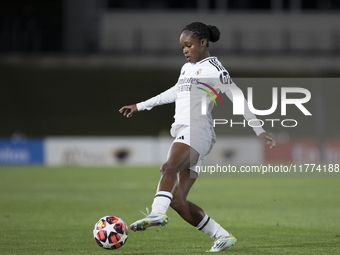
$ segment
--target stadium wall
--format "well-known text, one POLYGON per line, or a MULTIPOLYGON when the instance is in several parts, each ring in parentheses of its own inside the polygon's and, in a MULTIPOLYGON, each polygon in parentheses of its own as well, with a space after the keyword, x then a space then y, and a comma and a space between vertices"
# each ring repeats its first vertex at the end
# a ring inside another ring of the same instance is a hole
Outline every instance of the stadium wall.
POLYGON ((330 72, 339 73, 340 67, 339 57, 340 53, 340 16, 335 13, 279 13, 257 12, 251 13, 229 12, 224 13, 202 12, 157 12, 109 11, 101 14, 99 20, 99 35, 98 50, 106 55, 114 54, 116 58, 105 61, 121 65, 128 66, 150 67, 155 66, 165 68, 180 67, 183 63, 179 41, 180 33, 184 26, 194 21, 199 21, 217 26, 221 32, 221 37, 218 43, 212 45, 210 52, 213 56, 218 56, 221 61, 231 73, 239 72, 256 73, 271 72, 279 75, 286 74, 296 75, 298 72, 316 76, 330 72))
MULTIPOLYGON (((106 166, 119 165, 160 165, 166 161, 167 155, 173 139, 169 137, 122 137, 84 138, 86 137, 78 138, 56 138, 51 137, 45 139, 45 163, 48 165, 102 165, 106 166)), ((226 162, 238 164, 242 163, 255 164, 260 163, 263 156, 263 150, 260 141, 255 138, 241 137, 242 138, 220 137, 207 163, 224 163, 226 162)))
POLYGON ((265 53, 294 51, 299 52, 313 52, 317 51, 340 52, 340 46, 340 16, 336 13, 328 13, 322 14, 318 13, 307 13, 296 15, 289 13, 274 14, 270 13, 237 13, 181 12, 124 12, 113 11, 104 13, 100 16, 99 49, 103 51, 116 51, 153 52, 176 51, 180 50, 179 39, 180 33, 184 26, 194 21, 200 21, 207 24, 217 25, 221 32, 220 42, 214 46, 214 50, 226 52, 237 52, 241 51, 250 52, 255 51, 265 53))
MULTIPOLYGON (((166 161, 167 154, 173 139, 168 137, 48 137, 44 139, 29 139, 20 141, 14 140, 0 140, 0 165, 37 165, 60 166, 64 165, 85 166, 113 166, 136 165, 160 165, 166 161)), ((280 141, 275 149, 271 150, 256 137, 225 137, 219 137, 213 149, 204 165, 218 164, 223 165, 229 164, 238 165, 252 165, 264 163, 316 163, 320 162, 317 144, 312 140, 292 140, 284 142, 280 141)), ((324 149, 324 163, 340 163, 340 140, 325 142, 324 149)))
MULTIPOLYGON (((100 67, 57 66, 23 65, 0 65, 0 74, 2 85, 0 96, 0 108, 3 109, 1 117, 0 138, 9 138, 18 128, 28 137, 73 136, 157 136, 165 133, 169 136, 169 130, 174 116, 174 104, 163 105, 134 115, 133 118, 124 118, 118 111, 122 106, 143 101, 164 91, 176 83, 180 69, 155 69, 123 68, 106 66, 100 67)), ((292 138, 313 138, 317 136, 315 125, 317 118, 316 114, 318 109, 324 113, 322 122, 325 138, 340 139, 339 132, 340 119, 335 117, 338 113, 338 97, 340 90, 338 79, 334 78, 318 80, 306 79, 290 79, 297 82, 292 84, 289 79, 274 80, 265 78, 256 79, 256 88, 254 78, 238 78, 237 74, 232 73, 233 80, 242 90, 247 97, 247 87, 254 87, 254 102, 256 109, 268 109, 271 105, 272 87, 293 87, 304 87, 310 90, 313 98, 305 105, 312 113, 314 117, 308 117, 301 116, 301 111, 296 107, 290 107, 287 118, 299 120, 299 125, 292 130, 288 130, 277 124, 274 128, 265 126, 266 130, 276 134, 287 133, 292 138), (315 104, 320 96, 322 103, 322 110, 315 104), (314 83, 320 81, 319 89, 314 83)), ((224 125, 220 125, 216 130, 222 135, 233 136, 254 136, 252 128, 228 128, 224 125)), ((225 107, 215 107, 214 111, 231 109, 232 105, 229 99, 222 93, 221 98, 225 107)), ((272 118, 282 118, 279 107, 272 118)), ((232 118, 232 113, 228 112, 222 117, 227 119, 232 118)))

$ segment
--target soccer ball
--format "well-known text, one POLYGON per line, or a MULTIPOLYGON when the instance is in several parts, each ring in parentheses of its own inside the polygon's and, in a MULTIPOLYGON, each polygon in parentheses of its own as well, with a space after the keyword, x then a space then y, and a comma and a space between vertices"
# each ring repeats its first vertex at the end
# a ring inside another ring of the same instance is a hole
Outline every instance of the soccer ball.
POLYGON ((128 228, 125 222, 120 218, 116 216, 105 216, 100 219, 95 225, 93 232, 94 238, 97 244, 101 247, 105 249, 110 249, 110 250, 119 248, 124 245, 128 237, 128 228))

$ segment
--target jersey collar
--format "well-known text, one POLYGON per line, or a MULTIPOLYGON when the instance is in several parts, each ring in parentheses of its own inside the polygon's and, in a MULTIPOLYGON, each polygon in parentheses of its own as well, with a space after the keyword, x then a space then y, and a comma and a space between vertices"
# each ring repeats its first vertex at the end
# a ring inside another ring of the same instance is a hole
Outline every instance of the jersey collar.
POLYGON ((213 56, 209 57, 208 57, 204 59, 197 63, 200 64, 204 62, 212 59, 216 59, 216 57, 213 56))

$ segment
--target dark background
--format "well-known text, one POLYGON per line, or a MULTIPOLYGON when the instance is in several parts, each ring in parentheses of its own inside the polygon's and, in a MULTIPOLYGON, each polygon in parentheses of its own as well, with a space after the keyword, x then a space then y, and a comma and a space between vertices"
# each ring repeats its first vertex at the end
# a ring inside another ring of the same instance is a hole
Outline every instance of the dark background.
MULTIPOLYGON (((115 52, 101 51, 93 38, 97 38, 96 30, 93 30, 88 43, 76 44, 72 38, 72 26, 77 17, 76 12, 82 12, 81 5, 85 1, 37 0, 2 0, 0 11, 0 137, 9 137, 19 130, 29 137, 62 136, 152 135, 167 133, 173 120, 174 104, 154 108, 151 114, 147 111, 137 114, 131 119, 123 118, 117 110, 124 105, 140 102, 160 93, 176 83, 181 65, 175 65, 171 68, 157 67, 124 66, 103 64, 92 65, 70 64, 64 65, 62 61, 58 64, 49 64, 50 57, 61 59, 94 57, 115 59, 116 55, 138 56, 147 59, 151 56, 156 57, 169 57, 148 52, 125 52, 119 49, 115 52)), ((157 12, 168 11, 195 11, 199 6, 199 1, 150 1, 115 0, 101 1, 89 1, 95 6, 87 9, 90 17, 92 8, 108 11, 153 11, 157 12)), ((279 72, 240 70, 226 67, 233 78, 246 77, 339 77, 340 73, 336 68, 315 73, 296 70, 294 73, 283 70, 279 72)), ((325 136, 338 137, 338 121, 333 117, 337 115, 336 95, 340 94, 340 87, 323 88, 322 103, 326 120, 329 124, 325 126, 325 136)), ((298 13, 331 13, 338 12, 340 7, 339 1, 331 0, 302 0, 298 13)), ((229 0, 227 6, 229 11, 251 13, 259 11, 272 12, 271 1, 229 0)), ((301 137, 314 136, 315 128, 310 128, 307 121, 296 129, 294 135, 301 137)), ((335 52, 321 51, 306 52, 304 56, 315 54, 319 56, 327 56, 338 59, 339 50, 335 52)), ((230 135, 242 135, 251 134, 252 130, 232 129, 230 135)), ((262 56, 273 54, 266 52, 235 52, 241 56, 249 54, 262 56)), ((217 7, 217 1, 208 1, 207 11, 214 12, 217 7)), ((280 11, 289 12, 294 8, 285 0, 280 11)), ((181 50, 170 56, 184 61, 181 50)), ((296 52, 280 52, 273 55, 295 56, 296 52)), ((238 84, 245 93, 247 85, 238 84)), ((264 98, 270 96, 265 91, 264 98)), ((314 96, 320 92, 311 92, 314 96)))

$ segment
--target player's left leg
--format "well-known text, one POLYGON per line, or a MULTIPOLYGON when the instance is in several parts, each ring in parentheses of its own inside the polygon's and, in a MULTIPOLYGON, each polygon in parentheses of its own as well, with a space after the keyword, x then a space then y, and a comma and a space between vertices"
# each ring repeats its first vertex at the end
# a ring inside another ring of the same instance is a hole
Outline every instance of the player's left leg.
POLYGON ((183 219, 204 233, 215 239, 214 244, 210 251, 211 252, 216 252, 225 250, 229 248, 237 242, 236 238, 227 231, 205 213, 202 208, 191 202, 187 200, 188 193, 195 182, 198 174, 189 169, 187 169, 179 174, 179 184, 175 194, 174 195, 170 205, 183 219), (193 178, 193 175, 196 176, 196 178, 193 178))
POLYGON ((205 213, 202 208, 191 202, 187 200, 188 193, 195 182, 197 178, 197 173, 193 172, 189 169, 183 171, 179 176, 179 184, 175 194, 174 195, 170 205, 182 218, 190 224, 196 227, 203 219, 206 214, 205 213), (190 171, 191 173, 194 176, 190 176, 190 171))

